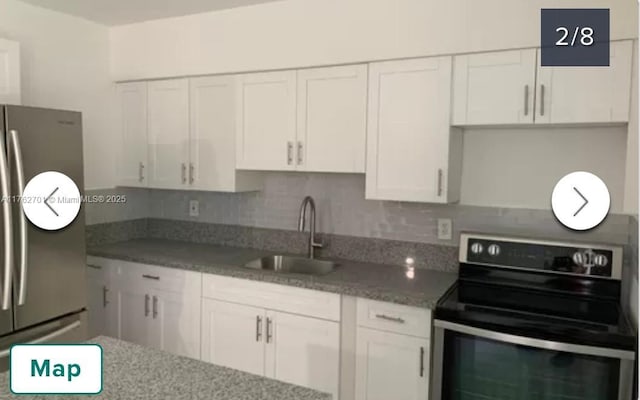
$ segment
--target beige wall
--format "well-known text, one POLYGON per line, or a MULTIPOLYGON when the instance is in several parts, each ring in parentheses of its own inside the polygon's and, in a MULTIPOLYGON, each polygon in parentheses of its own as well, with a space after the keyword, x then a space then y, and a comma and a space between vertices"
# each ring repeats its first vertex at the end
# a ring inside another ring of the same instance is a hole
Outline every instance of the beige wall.
POLYGON ((114 155, 111 137, 113 130, 112 84, 109 74, 109 39, 106 27, 78 18, 32 6, 16 0, 0 0, 0 37, 18 41, 21 47, 22 101, 24 105, 75 110, 83 113, 85 176, 85 187, 90 188, 108 187, 114 185, 115 174, 114 155))
MULTIPOLYGON (((541 7, 558 7, 558 2, 553 0, 286 0, 266 4, 115 27, 111 29, 113 79, 122 80, 302 67, 396 58, 500 49, 539 46, 539 17, 541 7)), ((616 39, 637 37, 637 2, 629 0, 611 2, 603 0, 564 0, 561 6, 583 8, 602 7, 611 9, 611 38, 616 39)))

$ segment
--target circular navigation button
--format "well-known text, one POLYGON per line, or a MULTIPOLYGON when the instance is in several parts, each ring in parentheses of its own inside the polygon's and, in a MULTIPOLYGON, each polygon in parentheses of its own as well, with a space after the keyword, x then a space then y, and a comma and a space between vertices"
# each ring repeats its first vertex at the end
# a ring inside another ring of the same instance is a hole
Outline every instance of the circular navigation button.
POLYGON ((597 176, 591 173, 582 171, 578 171, 569 174, 560 179, 553 190, 551 202, 553 212, 556 217, 562 224, 571 229, 582 231, 592 229, 601 223, 608 214, 610 206, 610 195, 606 184, 597 176))
POLYGON ((81 198, 79 190, 76 184, 67 175, 54 171, 47 171, 39 174, 32 178, 24 188, 23 195, 21 199, 23 210, 27 218, 35 225, 44 230, 58 230, 63 228, 70 224, 76 217, 80 209, 81 203, 81 198))

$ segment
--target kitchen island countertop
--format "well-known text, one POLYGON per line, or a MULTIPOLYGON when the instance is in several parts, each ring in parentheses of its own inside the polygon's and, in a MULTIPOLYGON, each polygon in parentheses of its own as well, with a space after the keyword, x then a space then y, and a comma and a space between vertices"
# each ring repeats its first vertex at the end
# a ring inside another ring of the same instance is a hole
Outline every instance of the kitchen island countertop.
POLYGON ((331 395, 259 376, 148 348, 107 337, 101 336, 86 342, 100 344, 103 349, 103 390, 101 394, 90 396, 12 395, 9 391, 9 373, 0 373, 0 398, 9 400, 67 400, 90 399, 119 400, 298 400, 330 400, 331 395))

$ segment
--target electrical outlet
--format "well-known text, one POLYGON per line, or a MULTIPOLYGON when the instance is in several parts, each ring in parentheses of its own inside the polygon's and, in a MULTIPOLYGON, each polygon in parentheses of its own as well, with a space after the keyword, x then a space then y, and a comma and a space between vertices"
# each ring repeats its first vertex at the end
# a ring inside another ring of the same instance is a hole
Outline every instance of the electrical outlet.
POLYGON ((452 240, 452 220, 447 218, 441 218, 437 220, 437 235, 438 239, 443 240, 452 240))
POLYGON ((194 217, 198 217, 199 215, 199 202, 196 200, 190 200, 189 203, 189 216, 194 217))

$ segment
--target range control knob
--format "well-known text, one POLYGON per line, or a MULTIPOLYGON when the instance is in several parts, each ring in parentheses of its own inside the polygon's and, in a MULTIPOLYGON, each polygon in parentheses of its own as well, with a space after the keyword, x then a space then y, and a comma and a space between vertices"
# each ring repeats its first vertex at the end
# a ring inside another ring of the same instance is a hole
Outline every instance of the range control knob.
POLYGON ((583 266, 584 262, 584 257, 583 253, 578 251, 573 254, 572 258, 575 264, 579 266, 583 266))
POLYGON ((499 245, 495 244, 492 244, 487 248, 489 255, 493 256, 497 256, 500 254, 501 250, 499 245))
POLYGON ((605 255, 599 254, 595 256, 594 262, 596 266, 600 267, 604 267, 608 265, 608 259, 605 255))
POLYGON ((481 243, 477 242, 471 245, 471 252, 474 254, 479 254, 483 252, 483 247, 481 243))

